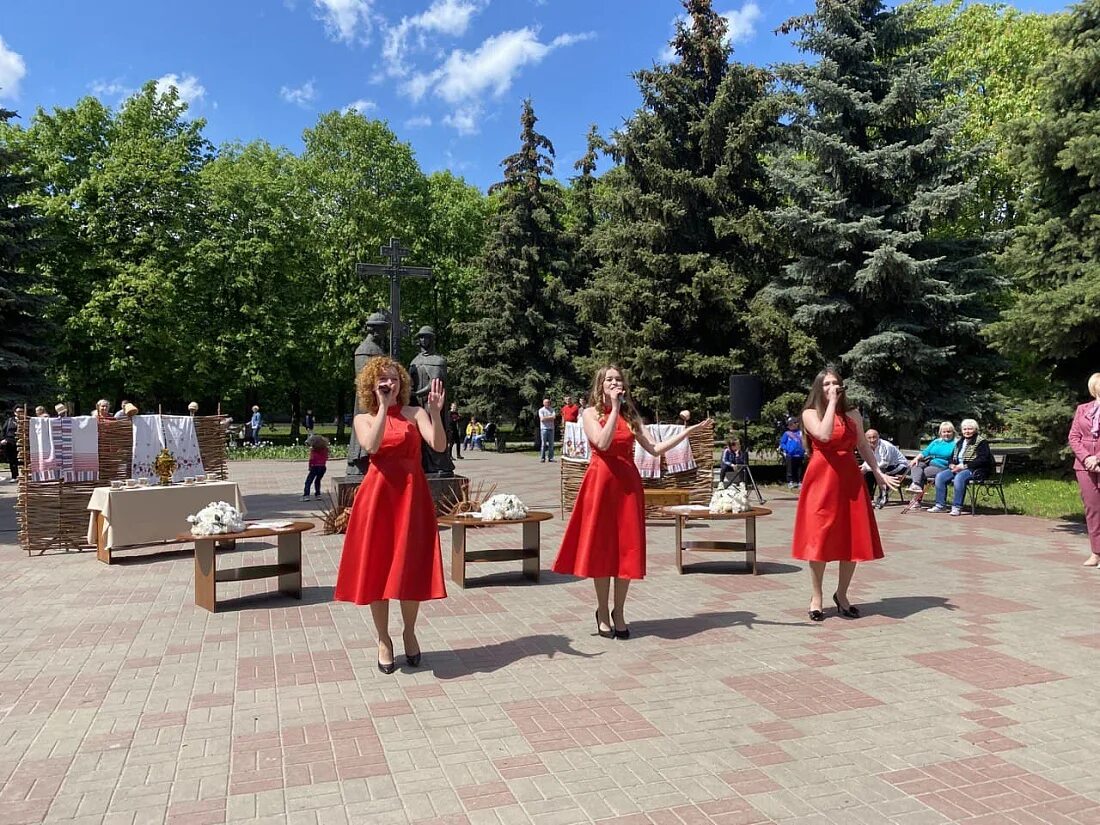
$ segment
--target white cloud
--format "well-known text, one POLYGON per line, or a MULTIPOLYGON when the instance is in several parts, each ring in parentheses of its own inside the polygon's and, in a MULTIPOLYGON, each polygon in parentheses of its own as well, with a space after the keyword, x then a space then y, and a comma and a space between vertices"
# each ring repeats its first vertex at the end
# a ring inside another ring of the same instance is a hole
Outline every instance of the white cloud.
POLYGON ((422 49, 428 47, 426 35, 432 33, 455 37, 465 34, 472 18, 485 4, 480 0, 436 0, 427 10, 418 15, 402 18, 400 23, 387 31, 382 51, 387 75, 399 77, 407 75, 409 71, 406 61, 410 48, 409 41, 411 35, 416 35, 418 47, 422 49))
POLYGON ((750 39, 755 35, 755 26, 762 16, 762 12, 757 3, 751 0, 742 5, 741 9, 728 11, 721 14, 726 21, 728 26, 727 37, 727 42, 738 42, 750 39))
POLYGON ((8 47, 1 36, 0 39, 0 98, 6 98, 13 99, 18 97, 20 81, 26 76, 26 65, 23 57, 8 47))
POLYGON ((314 5, 319 11, 329 36, 339 42, 352 43, 357 40, 365 42, 369 39, 373 26, 371 9, 374 0, 314 0, 314 5))
POLYGON ((431 116, 423 115, 410 118, 404 122, 404 127, 408 129, 423 128, 430 127, 433 122, 431 116))
POLYGON ((311 80, 298 87, 294 87, 282 86, 280 90, 280 97, 286 102, 305 107, 316 98, 316 90, 313 81, 311 80))
POLYGON ((377 109, 377 104, 371 100, 361 99, 357 99, 343 108, 345 113, 353 111, 363 114, 369 111, 377 109))
POLYGON ((479 130, 478 123, 483 110, 479 103, 471 103, 459 107, 443 118, 443 123, 454 128, 461 136, 477 134, 479 130))
POLYGON ((205 97, 205 89, 194 75, 187 74, 182 77, 172 73, 163 76, 156 81, 156 92, 161 95, 166 94, 173 85, 177 90, 180 100, 192 107, 205 97))
POLYGON ((90 91, 96 96, 102 98, 106 97, 108 98, 113 97, 121 101, 131 95, 135 90, 120 80, 118 79, 109 82, 100 80, 92 82, 89 86, 90 91))

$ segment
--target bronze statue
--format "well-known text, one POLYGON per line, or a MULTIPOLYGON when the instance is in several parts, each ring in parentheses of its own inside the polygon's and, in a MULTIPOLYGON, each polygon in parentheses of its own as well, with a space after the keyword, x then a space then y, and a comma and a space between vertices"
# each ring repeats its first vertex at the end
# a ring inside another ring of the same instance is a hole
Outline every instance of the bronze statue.
MULTIPOLYGON (((411 404, 425 406, 432 379, 438 378, 447 387, 447 358, 435 352, 435 332, 431 326, 422 326, 416 336, 420 351, 410 363, 409 372, 412 382, 411 404)), ((454 475, 455 467, 448 451, 436 452, 422 440, 422 465, 426 474, 444 477, 454 475)))
MULTIPOLYGON (((356 377, 371 359, 387 354, 383 346, 390 322, 387 316, 382 311, 375 311, 366 321, 367 334, 355 352, 354 359, 356 377)), ((362 478, 369 464, 369 456, 358 443, 353 424, 351 431, 347 460, 348 467, 347 477, 351 479, 362 478)), ((359 406, 357 391, 353 391, 355 399, 353 416, 364 412, 359 406)))

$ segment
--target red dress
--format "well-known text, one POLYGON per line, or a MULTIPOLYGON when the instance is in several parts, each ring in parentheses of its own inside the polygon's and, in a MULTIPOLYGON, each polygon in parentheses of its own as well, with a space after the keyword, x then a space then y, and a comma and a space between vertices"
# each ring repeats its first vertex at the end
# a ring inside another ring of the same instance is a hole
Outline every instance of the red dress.
POLYGON ((334 595, 335 600, 365 604, 384 599, 423 601, 446 597, 438 529, 433 501, 421 464, 421 438, 417 426, 402 417, 400 405, 389 408, 380 449, 371 456, 368 471, 355 496, 344 542, 334 595))
POLYGON ((601 451, 592 446, 589 466, 585 474, 553 568, 555 572, 591 578, 606 578, 643 579, 645 574, 646 546, 644 495, 641 478, 633 460, 635 439, 630 428, 621 417, 617 421, 612 441, 606 451, 601 451))
POLYGON ((884 555, 871 503, 855 454, 857 439, 856 429, 846 415, 836 414, 832 439, 824 444, 811 436, 812 454, 803 478, 795 521, 792 554, 795 559, 820 562, 843 561, 866 561, 880 558, 884 555))

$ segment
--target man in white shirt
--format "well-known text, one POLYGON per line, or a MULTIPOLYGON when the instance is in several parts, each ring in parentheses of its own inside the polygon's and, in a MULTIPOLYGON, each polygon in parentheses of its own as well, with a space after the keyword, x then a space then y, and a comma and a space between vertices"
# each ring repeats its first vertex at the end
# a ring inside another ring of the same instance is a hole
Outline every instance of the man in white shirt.
POLYGON ((544 398, 542 406, 538 410, 540 433, 540 462, 554 461, 553 452, 554 448, 556 411, 552 408, 550 398, 544 398))
MULTIPOLYGON (((879 470, 885 475, 904 476, 908 469, 908 463, 903 453, 892 443, 880 437, 878 431, 874 429, 868 429, 865 434, 869 445, 875 453, 879 470)), ((875 507, 879 509, 885 504, 886 496, 886 490, 876 490, 873 471, 865 460, 860 466, 862 471, 875 507)))

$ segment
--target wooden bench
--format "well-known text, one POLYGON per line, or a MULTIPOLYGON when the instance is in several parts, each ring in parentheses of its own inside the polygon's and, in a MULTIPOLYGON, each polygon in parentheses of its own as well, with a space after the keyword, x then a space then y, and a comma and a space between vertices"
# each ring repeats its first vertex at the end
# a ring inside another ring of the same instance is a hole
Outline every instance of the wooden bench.
POLYGON ((302 571, 301 535, 314 527, 313 522, 295 521, 285 528, 251 528, 242 532, 205 536, 195 536, 189 533, 178 535, 176 541, 195 543, 195 605, 216 613, 217 598, 216 593, 217 583, 278 577, 278 593, 300 599, 302 571), (277 564, 254 565, 217 570, 216 545, 233 545, 236 541, 277 536, 277 564))

